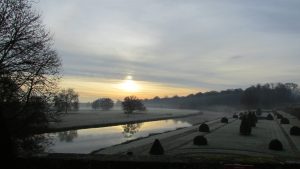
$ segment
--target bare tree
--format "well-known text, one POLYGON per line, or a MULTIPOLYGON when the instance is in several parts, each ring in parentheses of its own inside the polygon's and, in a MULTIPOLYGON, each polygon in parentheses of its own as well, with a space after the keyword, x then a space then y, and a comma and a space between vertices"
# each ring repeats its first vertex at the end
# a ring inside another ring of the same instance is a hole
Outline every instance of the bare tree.
POLYGON ((145 111, 146 109, 146 108, 140 99, 139 99, 135 96, 127 96, 129 97, 125 97, 123 102, 122 103, 122 107, 124 111, 125 114, 130 114, 134 112, 136 110, 145 111))
POLYGON ((32 7, 32 1, 26 0, 0 0, 0 95, 0 103, 1 121, 3 126, 8 132, 9 137, 18 138, 24 138, 31 134, 33 130, 29 132, 28 128, 38 128, 41 122, 46 126, 49 119, 55 117, 55 112, 49 111, 49 102, 55 91, 57 81, 59 78, 59 71, 61 66, 61 62, 56 52, 52 48, 52 39, 49 33, 41 22, 40 15, 35 12, 32 7), (37 108, 38 105, 42 105, 37 108))
POLYGON ((110 110, 114 105, 114 103, 112 99, 108 98, 100 98, 96 100, 92 103, 92 107, 93 109, 97 109, 101 108, 103 110, 110 110))
POLYGON ((78 93, 75 92, 74 89, 70 89, 64 89, 60 92, 54 97, 54 105, 57 111, 59 112, 64 111, 66 113, 68 113, 69 110, 78 110, 79 106, 78 107, 79 102, 78 97, 78 93))

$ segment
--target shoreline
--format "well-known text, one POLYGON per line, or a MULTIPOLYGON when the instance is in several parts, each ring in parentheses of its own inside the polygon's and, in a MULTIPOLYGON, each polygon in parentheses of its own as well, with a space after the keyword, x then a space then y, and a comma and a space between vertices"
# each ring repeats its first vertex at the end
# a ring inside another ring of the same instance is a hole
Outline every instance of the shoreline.
POLYGON ((148 117, 144 119, 135 120, 133 119, 129 119, 126 121, 112 122, 95 124, 85 125, 80 125, 65 127, 53 128, 49 128, 44 131, 41 131, 37 133, 39 134, 43 134, 59 132, 71 130, 87 129, 90 128, 106 127, 118 125, 122 125, 129 124, 146 122, 163 120, 172 119, 183 118, 193 116, 200 115, 203 113, 201 112, 197 112, 199 113, 195 113, 183 115, 176 115, 170 114, 169 116, 165 117, 148 117))

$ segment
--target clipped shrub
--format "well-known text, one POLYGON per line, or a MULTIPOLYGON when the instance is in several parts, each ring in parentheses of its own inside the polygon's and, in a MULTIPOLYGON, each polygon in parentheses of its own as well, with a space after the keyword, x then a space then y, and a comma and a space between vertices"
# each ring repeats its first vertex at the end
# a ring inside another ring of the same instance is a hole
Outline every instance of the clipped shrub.
POLYGON ((257 118, 254 112, 249 112, 247 115, 247 119, 249 122, 251 126, 251 127, 255 127, 257 122, 257 118))
POLYGON ((282 118, 281 120, 281 124, 289 124, 290 123, 288 119, 286 118, 282 118))
POLYGON ((254 114, 256 113, 253 113, 253 117, 256 125, 257 121, 258 123, 258 119, 256 115, 254 114))
POLYGON ((274 139, 270 141, 269 145, 269 149, 271 150, 275 150, 279 151, 283 150, 283 147, 281 142, 277 139, 274 139))
POLYGON ((234 118, 238 119, 238 115, 236 114, 234 114, 233 117, 234 118))
POLYGON ((252 130, 252 127, 250 119, 249 120, 248 116, 243 116, 240 126, 240 134, 243 135, 250 135, 252 130))
POLYGON ((260 116, 261 114, 262 116, 262 112, 261 108, 258 108, 256 111, 256 115, 260 116))
POLYGON ((224 117, 221 119, 221 123, 228 123, 228 119, 225 117, 224 117))
POLYGON ((202 132, 209 132, 210 130, 208 125, 204 123, 199 126, 199 131, 202 132))
POLYGON ((164 154, 164 150, 159 140, 157 139, 156 138, 151 148, 149 153, 152 155, 163 155, 164 154))
POLYGON ((134 153, 130 151, 126 153, 127 155, 132 156, 133 154, 134 153))
POLYGON ((290 135, 293 135, 300 136, 300 127, 296 126, 292 126, 294 127, 291 127, 290 131, 290 135))
POLYGON ((280 119, 284 118, 281 114, 277 113, 276 114, 277 118, 280 119))
POLYGON ((193 141, 194 145, 207 145, 208 143, 207 144, 207 139, 203 136, 196 136, 193 141))
POLYGON ((274 120, 273 116, 270 114, 268 114, 266 118, 268 120, 274 120))

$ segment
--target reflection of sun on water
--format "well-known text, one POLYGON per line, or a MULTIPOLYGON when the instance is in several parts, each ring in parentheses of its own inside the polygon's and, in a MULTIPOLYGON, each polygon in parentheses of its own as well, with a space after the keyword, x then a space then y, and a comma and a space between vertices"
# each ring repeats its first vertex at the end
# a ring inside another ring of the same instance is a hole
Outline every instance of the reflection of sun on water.
POLYGON ((132 76, 127 76, 125 80, 120 84, 120 88, 125 91, 128 92, 136 92, 140 90, 140 88, 138 84, 133 80, 132 81, 132 76))

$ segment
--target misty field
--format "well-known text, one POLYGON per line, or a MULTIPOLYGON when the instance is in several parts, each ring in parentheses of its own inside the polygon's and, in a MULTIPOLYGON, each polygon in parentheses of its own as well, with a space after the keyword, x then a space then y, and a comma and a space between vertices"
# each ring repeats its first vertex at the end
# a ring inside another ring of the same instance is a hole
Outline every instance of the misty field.
MULTIPOLYGON (((229 118, 229 124, 221 123, 219 119, 212 120, 207 123, 210 129, 209 133, 198 131, 199 124, 194 126, 166 133, 155 135, 139 140, 128 143, 115 146, 98 151, 97 154, 126 154, 127 152, 131 152, 135 155, 149 155, 149 151, 155 139, 159 139, 167 155, 197 157, 204 153, 213 154, 231 154, 250 156, 272 157, 276 156, 297 158, 299 154, 299 136, 289 136, 289 128, 293 125, 284 125, 279 123, 277 119, 273 120, 259 120, 254 128, 252 128, 252 134, 248 136, 240 135, 239 131, 241 120, 229 118), (281 151, 269 150, 268 146, 271 139, 276 139, 280 140, 283 146, 283 150, 281 151), (207 137, 208 145, 197 146, 193 144, 193 139, 200 135, 207 137)), ((289 118, 299 125, 299 120, 294 119, 294 116, 285 116, 289 118)), ((188 119, 194 117, 186 117, 188 119)))

